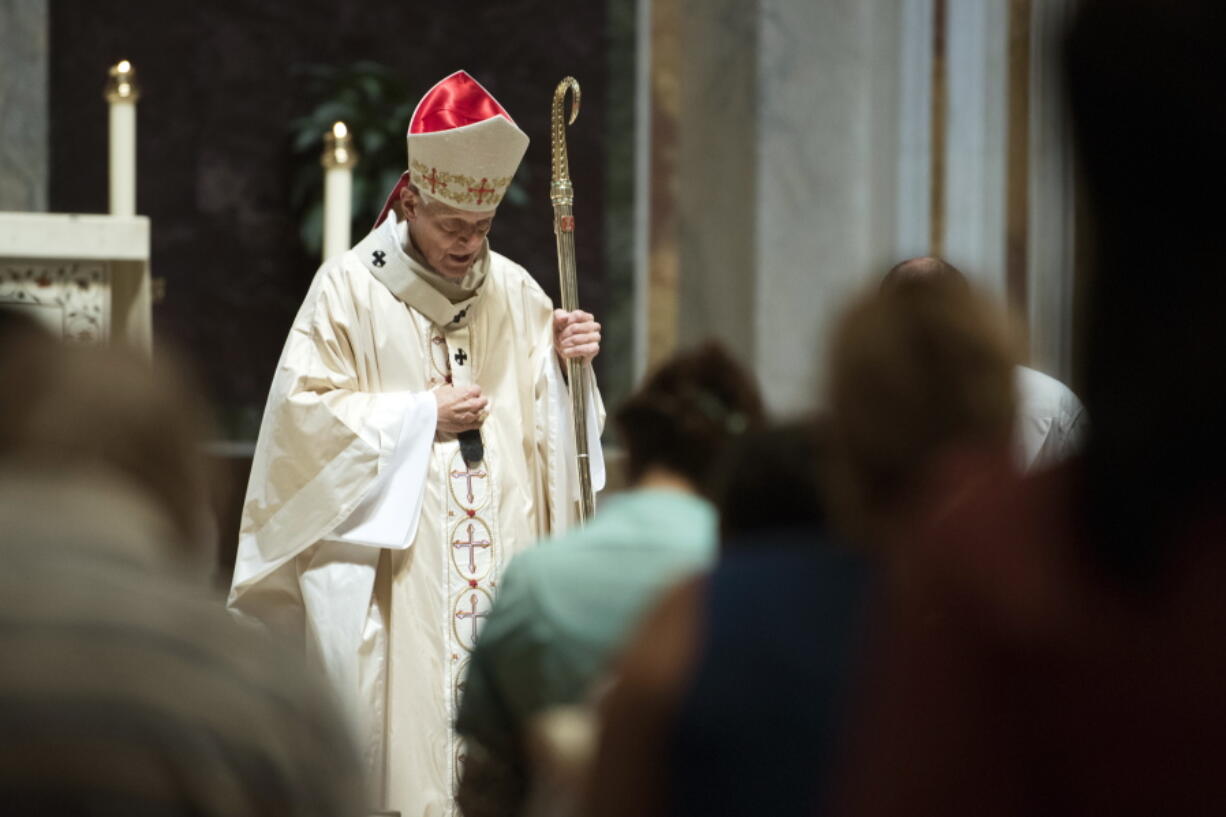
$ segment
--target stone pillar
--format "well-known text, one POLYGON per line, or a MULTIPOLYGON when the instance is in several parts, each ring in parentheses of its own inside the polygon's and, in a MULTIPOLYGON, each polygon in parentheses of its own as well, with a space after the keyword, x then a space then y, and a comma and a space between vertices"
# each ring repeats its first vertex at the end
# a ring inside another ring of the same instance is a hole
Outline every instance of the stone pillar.
POLYGON ((1028 277, 1030 312, 1030 349, 1033 365, 1073 386, 1074 380, 1074 302, 1076 218, 1076 173, 1071 145, 1071 135, 1060 73, 1059 58, 1063 32, 1072 15, 1073 4, 1035 2, 1032 26, 1031 59, 1031 101, 1028 277))
MULTIPOLYGON (((660 334, 684 345, 712 335, 728 344, 760 377, 770 408, 785 415, 821 404, 829 332, 850 296, 875 284, 893 262, 938 250, 992 292, 1005 295, 1010 0, 642 0, 678 24, 671 52, 651 55, 652 78, 669 91, 668 117, 653 114, 648 154, 668 172, 670 196, 651 198, 642 222, 657 241, 661 225, 677 224, 672 239, 657 242, 670 262, 666 275, 646 276, 646 299, 677 304, 652 316, 676 321, 660 334)), ((1032 345, 1041 364, 1055 374, 1067 374, 1071 331, 1072 173, 1058 98, 1055 46, 1066 13, 1036 2, 1030 80, 1027 256, 1032 345)), ((643 173, 639 182, 661 192, 661 174, 643 173)), ((670 350, 653 349, 648 357, 657 360, 670 350)))
POLYGON ((898 97, 902 8, 895 0, 757 0, 683 0, 684 35, 680 38, 680 115, 677 122, 677 243, 680 271, 677 338, 684 345, 711 335, 725 342, 759 375, 770 408, 785 414, 809 409, 814 403, 822 379, 826 334, 849 294, 883 271, 896 254, 900 124, 898 97))
POLYGON ((756 264, 759 284, 754 313, 755 365, 771 407, 784 413, 807 410, 818 398, 825 375, 826 338, 848 298, 881 275, 893 260, 896 230, 899 143, 898 88, 900 5, 893 0, 763 0, 759 48, 759 133, 756 264))
POLYGON ((48 0, 0 0, 0 211, 46 211, 48 206, 48 0))
POLYGON ((947 61, 948 106, 945 127, 945 173, 944 256, 1003 302, 1005 295, 1005 201, 1008 93, 1007 0, 948 0, 947 61))
POLYGON ((676 183, 680 277, 677 338, 683 346, 710 336, 719 338, 750 363, 757 360, 754 313, 758 290, 756 249, 758 199, 759 101, 758 64, 759 4, 742 0, 682 0, 681 87, 676 183))

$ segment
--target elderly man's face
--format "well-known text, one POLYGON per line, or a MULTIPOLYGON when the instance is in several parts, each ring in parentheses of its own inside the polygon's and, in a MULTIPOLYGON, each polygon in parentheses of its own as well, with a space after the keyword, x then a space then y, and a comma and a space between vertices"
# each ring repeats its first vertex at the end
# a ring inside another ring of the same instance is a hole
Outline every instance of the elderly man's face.
POLYGON ((473 212, 456 209, 437 201, 424 203, 417 193, 406 186, 401 193, 402 212, 409 222, 412 240, 431 268, 448 279, 459 280, 468 272, 481 249, 492 225, 495 210, 473 212))

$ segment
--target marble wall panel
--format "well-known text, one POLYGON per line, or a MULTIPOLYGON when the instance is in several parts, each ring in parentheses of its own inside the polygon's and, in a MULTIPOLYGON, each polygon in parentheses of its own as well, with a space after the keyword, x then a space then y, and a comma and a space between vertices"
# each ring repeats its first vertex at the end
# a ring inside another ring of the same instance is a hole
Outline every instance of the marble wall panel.
POLYGON ((678 339, 684 345, 712 335, 719 338, 747 363, 757 362, 754 320, 758 281, 755 254, 758 224, 757 156, 759 144, 757 49, 759 18, 757 4, 734 0, 687 0, 682 3, 681 128, 678 170, 679 233, 681 269, 678 339))
POLYGON ((1059 68, 1059 56, 1064 28, 1073 14, 1069 4, 1033 3, 1031 68, 1030 197, 1028 264, 1030 341, 1032 364, 1071 385, 1075 383, 1073 331, 1075 262, 1075 167, 1070 127, 1059 68))
POLYGON ((47 210, 48 135, 48 0, 0 0, 0 210, 17 211, 43 211, 47 210))
POLYGON ((1007 0, 948 0, 947 54, 948 88, 945 169, 946 210, 945 214, 944 253, 949 260, 990 291, 1005 298, 1005 190, 1007 161, 1007 107, 1008 95, 1007 0))
POLYGON ((933 0, 903 0, 899 32, 898 97, 898 209, 894 254, 899 260, 931 253, 932 143, 933 0))
POLYGON ((891 0, 760 0, 750 3, 723 0, 701 3, 685 3, 678 192, 681 286, 678 335, 683 344, 713 335, 732 347, 758 374, 769 406, 783 415, 808 410, 818 401, 829 328, 850 294, 883 271, 894 256, 899 234, 900 117, 899 110, 901 7, 891 0))
MULTIPOLYGON (((736 348, 760 376, 770 407, 785 414, 821 405, 828 335, 848 298, 875 283, 897 260, 930 252, 933 184, 945 189, 938 236, 945 255, 989 289, 1003 295, 1005 267, 1005 189, 1007 157, 1007 0, 945 0, 943 154, 932 155, 934 0, 756 0, 750 3, 714 1, 687 5, 684 60, 679 189, 682 306, 678 319, 682 341, 713 334, 736 348)), ((1066 153, 1067 125, 1060 116, 1054 49, 1063 18, 1048 4, 1036 4, 1031 145, 1029 257, 1035 358, 1051 371, 1065 375, 1071 364, 1072 169, 1066 153)))
POLYGON ((758 286, 755 321, 757 364, 771 406, 784 414, 808 410, 818 398, 825 372, 826 340, 833 323, 850 296, 882 272, 894 253, 898 140, 897 87, 899 4, 864 0, 831 0, 819 4, 795 0, 763 0, 759 62, 758 244, 757 253, 758 286))

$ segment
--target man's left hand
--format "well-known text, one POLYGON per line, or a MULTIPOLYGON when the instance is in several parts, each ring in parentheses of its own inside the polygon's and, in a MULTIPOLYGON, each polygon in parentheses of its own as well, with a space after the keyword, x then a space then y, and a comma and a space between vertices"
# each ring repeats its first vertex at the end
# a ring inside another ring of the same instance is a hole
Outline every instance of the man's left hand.
POLYGON ((554 310, 553 328, 554 346, 557 353, 563 360, 576 359, 583 361, 590 361, 599 353, 601 336, 600 331, 601 327, 590 313, 580 310, 569 312, 559 309, 554 310))

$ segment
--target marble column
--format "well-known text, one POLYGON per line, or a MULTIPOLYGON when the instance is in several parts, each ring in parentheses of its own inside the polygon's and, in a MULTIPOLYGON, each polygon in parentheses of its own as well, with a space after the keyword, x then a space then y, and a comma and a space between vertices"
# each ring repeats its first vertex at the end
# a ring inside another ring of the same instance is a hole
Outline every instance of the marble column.
POLYGON ((825 374, 826 338, 849 296, 875 281, 893 261, 898 207, 899 113, 898 109, 900 4, 882 0, 830 0, 818 4, 799 0, 763 0, 759 60, 760 116, 756 262, 759 286, 754 317, 756 366, 772 408, 787 414, 809 408, 820 393, 825 374))
POLYGON ((759 286, 756 257, 759 200, 758 177, 759 90, 757 61, 759 13, 757 4, 740 0, 682 0, 680 87, 681 93, 676 178, 680 278, 677 339, 685 345, 713 335, 752 361, 756 358, 755 316, 759 286))
POLYGON ((1008 58, 1007 36, 1008 0, 948 0, 947 55, 948 111, 946 126, 945 186, 946 196, 944 255, 983 287, 1005 299, 1005 189, 1007 162, 1008 58))
POLYGON ((894 255, 898 260, 932 253, 933 160, 934 0, 903 0, 899 22, 898 45, 898 97, 897 214, 894 239, 894 255))
MULTIPOLYGON (((757 0, 687 0, 684 4, 677 176, 679 285, 678 338, 683 345, 710 336, 724 341, 759 375, 769 406, 782 415, 807 410, 817 400, 824 371, 825 337, 850 294, 881 273, 896 254, 897 244, 923 234, 923 228, 899 231, 900 172, 909 171, 906 195, 923 201, 923 171, 902 162, 899 100, 902 5, 894 0, 757 0)), ((912 155, 924 135, 907 134, 912 155)))
POLYGON ((47 209, 48 167, 48 0, 0 0, 0 211, 43 211, 47 209))
POLYGON ((1031 98, 1028 261, 1030 350, 1033 365, 1074 386, 1074 305, 1076 208, 1075 171, 1070 129, 1059 69, 1059 56, 1064 28, 1072 17, 1072 4, 1035 2, 1032 24, 1031 57, 1031 98))
MULTIPOLYGON (((759 375, 770 407, 783 415, 821 405, 828 335, 850 296, 876 283, 894 261, 934 251, 933 246, 990 291, 1005 296, 1009 67, 1009 0, 709 0, 649 0, 680 11, 677 37, 673 53, 651 55, 653 81, 664 79, 658 68, 667 64, 676 99, 667 122, 652 120, 650 156, 674 160, 668 182, 676 191, 660 212, 653 197, 643 220, 670 260, 669 276, 646 277, 646 300, 665 295, 677 308, 655 311, 654 320, 675 319, 675 331, 658 333, 683 345, 709 336, 723 340, 759 375), (940 9, 945 17, 940 33, 933 27, 940 9), (675 222, 674 236, 656 228, 675 222), (667 293, 654 292, 658 281, 668 282, 667 293)), ((1064 16, 1047 3, 1033 3, 1028 139, 1014 139, 1014 149, 1029 150, 1023 215, 1032 346, 1040 366, 1058 375, 1067 374, 1071 347, 1072 181, 1053 50, 1064 16)), ((660 184, 645 162, 639 184, 660 184)), ((659 359, 666 350, 648 348, 647 359, 659 359)))

